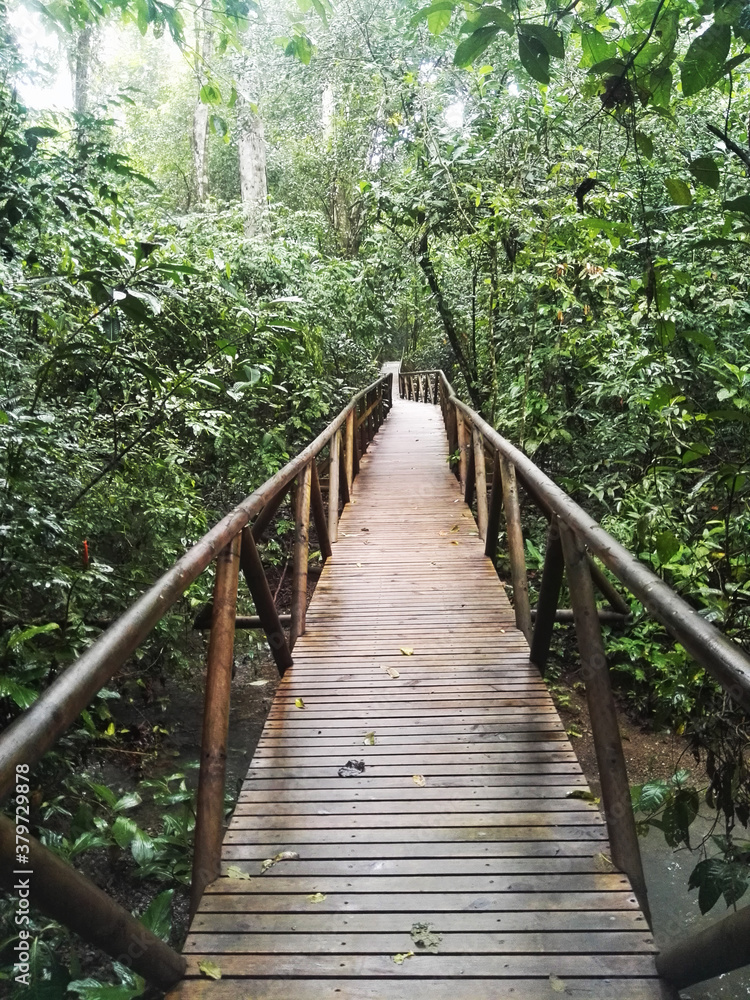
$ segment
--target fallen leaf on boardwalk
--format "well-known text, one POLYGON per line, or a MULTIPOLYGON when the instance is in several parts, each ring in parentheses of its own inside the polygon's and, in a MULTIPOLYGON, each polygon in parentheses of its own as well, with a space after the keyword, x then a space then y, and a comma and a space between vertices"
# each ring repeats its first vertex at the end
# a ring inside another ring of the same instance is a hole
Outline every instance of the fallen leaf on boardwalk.
POLYGON ((444 530, 442 530, 438 532, 439 536, 447 536, 448 532, 444 530))
POLYGON ((403 646, 405 647, 400 647, 400 651, 404 656, 409 656, 413 655, 414 651, 412 647, 403 646))
POLYGON ((220 967, 214 963, 209 961, 198 962, 198 969, 203 975, 211 979, 217 980, 222 978, 222 973, 220 967))
POLYGON ((398 953, 392 956, 393 962, 400 965, 404 963, 404 961, 414 956, 414 952, 411 951, 406 953, 398 953))
POLYGON ((353 777, 361 775, 365 770, 365 762, 362 760, 349 760, 345 765, 338 769, 338 777, 353 777))
POLYGON ((248 873, 235 866, 229 866, 226 870, 226 876, 232 879, 241 879, 248 880, 252 877, 248 873))
POLYGON ((386 673, 393 679, 400 677, 400 672, 394 668, 388 667, 389 668, 384 668, 386 673))
POLYGON ((553 991, 560 993, 566 993, 566 985, 563 980, 554 975, 551 974, 549 978, 550 986, 553 991))
POLYGON ((370 732, 365 735, 364 741, 363 741, 365 745, 371 745, 369 746, 375 745, 375 732, 370 732))
POLYGON ((432 930, 430 923, 413 923, 410 934, 417 947, 437 955, 439 945, 442 940, 442 935, 432 930))
POLYGON ((594 863, 597 870, 603 873, 610 873, 614 871, 615 867, 611 858, 607 855, 603 853, 598 853, 594 855, 594 863))
POLYGON ((366 527, 364 527, 360 529, 362 530, 360 531, 365 532, 369 532, 370 529, 366 527))
POLYGON ((295 706, 299 709, 303 709, 306 707, 302 698, 296 698, 295 701, 295 706))
POLYGON ((458 545, 460 544, 458 540, 454 540, 450 543, 453 545, 458 545))
POLYGON ((573 799, 577 799, 593 803, 599 803, 600 799, 587 789, 576 789, 567 793, 566 798, 573 799))
POLYGON ((460 527, 458 523, 457 523, 452 526, 451 531, 452 532, 458 532, 460 529, 460 527))
POLYGON ((421 787, 425 787, 426 783, 426 780, 424 776, 420 774, 416 774, 412 776, 413 781, 417 786, 421 787))
POLYGON ((299 855, 297 852, 289 851, 280 852, 271 859, 267 859, 262 862, 261 873, 262 874, 281 861, 290 860, 299 860, 299 855))
POLYGON ((502 628, 499 630, 501 634, 506 634, 506 630, 502 628))
POLYGON ((359 562, 355 565, 359 568, 363 567, 362 566, 361 562, 359 562))
POLYGON ((326 894, 319 892, 306 896, 309 903, 318 903, 322 902, 327 898, 326 894))

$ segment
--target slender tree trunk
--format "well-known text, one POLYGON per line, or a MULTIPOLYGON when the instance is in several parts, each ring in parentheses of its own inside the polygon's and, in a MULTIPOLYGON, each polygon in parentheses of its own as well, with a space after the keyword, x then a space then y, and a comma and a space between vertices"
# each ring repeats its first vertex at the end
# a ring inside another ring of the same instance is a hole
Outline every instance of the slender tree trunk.
MULTIPOLYGON (((208 170, 208 142, 209 106, 201 101, 199 92, 193 114, 192 140, 193 154, 193 177, 196 203, 202 204, 208 196, 209 179, 208 170)), ((197 15, 196 28, 196 45, 197 59, 196 72, 199 90, 206 77, 206 71, 211 59, 213 47, 209 12, 204 11, 197 15)))
POLYGON ((71 57, 71 71, 73 87, 74 108, 76 112, 82 114, 88 110, 91 54, 91 48, 93 28, 90 24, 76 32, 74 39, 74 47, 71 57))
POLYGON ((262 119, 248 109, 248 114, 239 139, 239 160, 241 197, 243 208, 245 233, 249 236, 256 236, 263 230, 268 210, 268 199, 266 165, 266 150, 262 119))

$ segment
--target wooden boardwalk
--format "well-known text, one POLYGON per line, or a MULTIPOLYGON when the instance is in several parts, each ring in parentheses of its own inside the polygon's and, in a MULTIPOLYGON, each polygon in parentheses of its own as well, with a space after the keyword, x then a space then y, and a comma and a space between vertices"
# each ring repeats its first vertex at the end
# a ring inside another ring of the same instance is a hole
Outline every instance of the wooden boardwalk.
POLYGON ((306 629, 275 699, 226 837, 222 877, 207 889, 185 945, 189 976, 171 994, 183 1000, 539 1000, 561 995, 602 1000, 649 1000, 674 996, 655 978, 653 940, 626 878, 610 868, 605 828, 596 807, 569 795, 587 785, 546 688, 528 658, 528 649, 446 461, 447 447, 439 408, 395 399, 393 410, 363 459, 351 502, 341 518, 339 538, 310 604, 306 629), (221 980, 207 979, 198 968, 206 960, 221 968, 221 980), (261 873, 262 861, 290 851, 295 854, 261 873), (426 951, 423 924, 439 936, 426 951))

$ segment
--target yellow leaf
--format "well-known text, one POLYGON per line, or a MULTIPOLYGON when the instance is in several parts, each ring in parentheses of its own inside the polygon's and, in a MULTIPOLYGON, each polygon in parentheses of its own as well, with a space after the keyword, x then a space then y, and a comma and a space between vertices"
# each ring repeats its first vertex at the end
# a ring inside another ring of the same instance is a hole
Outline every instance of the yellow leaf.
POLYGON ((203 975, 211 979, 218 980, 222 978, 222 973, 220 967, 214 963, 209 961, 198 962, 198 969, 203 975))
POLYGON ((375 732, 370 732, 365 735, 364 741, 363 741, 365 745, 375 745, 375 732))
POLYGON ((576 789, 566 794, 566 798, 572 799, 576 799, 596 804, 598 804, 600 800, 591 791, 584 789, 576 789))
POLYGON ((295 701, 295 706, 299 709, 303 709, 306 707, 302 698, 296 698, 295 701))
POLYGON ((406 953, 398 953, 392 956, 393 962, 400 965, 404 963, 404 961, 414 956, 414 951, 410 951, 406 953))
POLYGON ((404 646, 405 647, 400 647, 400 651, 403 655, 407 656, 411 656, 414 652, 413 648, 404 646))
POLYGON ((458 545, 460 544, 458 540, 454 540, 450 543, 453 545, 458 545))
POLYGON ((452 526, 451 531, 452 532, 458 532, 460 529, 458 522, 452 526))
POLYGON ((563 980, 554 975, 550 974, 549 980, 551 989, 556 992, 561 993, 566 993, 566 985, 563 980))
POLYGON ((426 780, 424 776, 420 774, 414 774, 412 777, 415 784, 420 787, 425 787, 426 783, 426 780))
POLYGON ((394 668, 388 667, 389 668, 384 668, 389 676, 393 679, 400 677, 400 672, 394 668))
POLYGON ((236 866, 229 866, 226 870, 226 876, 232 879, 241 879, 248 880, 252 877, 247 873, 236 866))
POLYGON ((312 894, 308 895, 307 898, 308 902, 313 903, 313 904, 323 902, 327 898, 326 894, 319 892, 312 894))

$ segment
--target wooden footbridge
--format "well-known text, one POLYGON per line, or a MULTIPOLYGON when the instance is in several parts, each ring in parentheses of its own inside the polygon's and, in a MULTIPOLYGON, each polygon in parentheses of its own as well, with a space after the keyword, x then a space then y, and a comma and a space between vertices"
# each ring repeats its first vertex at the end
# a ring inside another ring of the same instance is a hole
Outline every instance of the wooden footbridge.
MULTIPOLYGON (((750 669, 741 653, 613 540, 518 451, 457 398, 441 372, 403 375, 393 368, 345 409, 312 445, 234 511, 193 548, 0 738, 0 774, 7 791, 18 765, 39 757, 213 558, 218 558, 214 600, 200 623, 211 627, 196 837, 192 925, 181 956, 147 932, 127 913, 34 841, 35 904, 182 1000, 537 1000, 561 995, 606 1000, 649 1000, 676 996, 674 989, 749 961, 747 910, 726 918, 724 927, 656 954, 599 618, 626 614, 628 606, 592 556, 597 556, 746 707, 750 702, 750 669), (234 629, 262 625, 283 676, 227 831, 223 824, 224 774, 234 629), (602 785, 602 819, 542 678, 565 570, 581 653, 602 785), (256 544, 294 482, 295 562, 289 638, 268 589, 256 544), (528 599, 518 487, 548 515, 550 529, 534 629, 528 599), (493 567, 501 523, 512 562, 513 607, 493 567), (326 564, 308 608, 306 598, 310 522, 326 564), (237 618, 236 595, 240 568, 249 584, 258 619, 237 618), (595 585, 611 604, 608 612, 596 607, 595 585)), ((13 878, 12 823, 0 821, 0 878, 13 878)))

